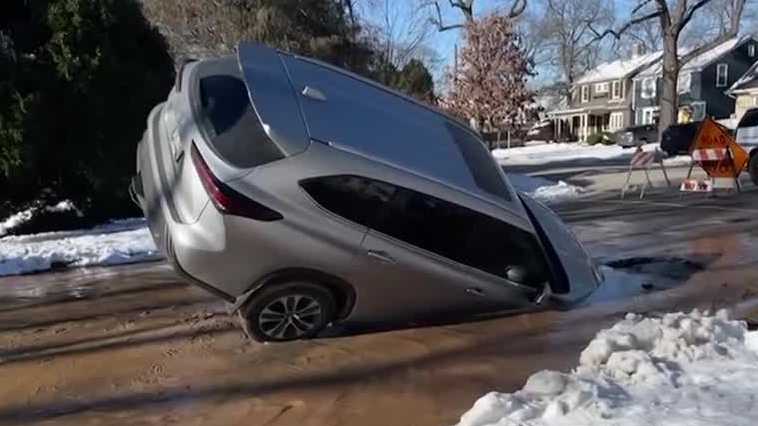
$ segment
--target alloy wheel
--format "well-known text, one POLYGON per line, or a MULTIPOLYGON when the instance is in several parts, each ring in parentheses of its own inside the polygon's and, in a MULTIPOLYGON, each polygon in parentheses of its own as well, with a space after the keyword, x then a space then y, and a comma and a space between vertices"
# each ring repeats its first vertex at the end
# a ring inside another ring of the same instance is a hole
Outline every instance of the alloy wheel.
POLYGON ((302 294, 288 294, 275 299, 262 308, 258 317, 259 328, 267 337, 277 340, 284 340, 297 339, 306 335, 319 325, 322 312, 322 307, 316 299, 308 295, 302 294))

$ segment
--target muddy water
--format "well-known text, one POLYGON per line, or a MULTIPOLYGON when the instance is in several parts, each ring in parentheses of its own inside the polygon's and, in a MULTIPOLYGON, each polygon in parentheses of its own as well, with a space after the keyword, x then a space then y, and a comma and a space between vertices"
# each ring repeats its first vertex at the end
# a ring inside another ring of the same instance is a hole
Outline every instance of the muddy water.
POLYGON ((758 291, 757 249, 753 223, 732 222, 700 211, 690 225, 683 225, 680 217, 669 216, 669 227, 642 214, 633 218, 610 214, 574 223, 578 234, 601 260, 608 261, 642 256, 686 259, 702 265, 702 269, 680 271, 676 282, 650 292, 639 285, 646 281, 663 282, 664 265, 614 270, 607 295, 573 311, 544 310, 461 324, 362 334, 275 345, 264 345, 247 342, 223 304, 199 290, 181 284, 164 264, 152 264, 0 279, 0 424, 145 425, 172 424, 209 425, 452 425, 477 397, 490 390, 516 390, 530 374, 542 368, 567 369, 575 365, 580 350, 593 334, 629 311, 652 312, 738 305, 740 312, 753 309, 758 291), (697 223, 717 217, 717 225, 696 228, 697 223))

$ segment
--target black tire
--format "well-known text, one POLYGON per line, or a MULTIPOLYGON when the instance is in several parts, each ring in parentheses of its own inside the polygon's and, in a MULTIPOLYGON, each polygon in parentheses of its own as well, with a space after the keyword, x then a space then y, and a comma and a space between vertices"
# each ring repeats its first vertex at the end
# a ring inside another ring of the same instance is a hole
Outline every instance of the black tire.
POLYGON ((751 179, 754 184, 758 186, 758 152, 754 152, 751 157, 748 168, 751 179))
POLYGON ((243 306, 239 312, 242 324, 248 337, 261 342, 281 342, 311 338, 315 336, 334 320, 336 313, 336 304, 334 296, 329 290, 322 286, 307 282, 291 282, 271 286, 262 290, 243 306))

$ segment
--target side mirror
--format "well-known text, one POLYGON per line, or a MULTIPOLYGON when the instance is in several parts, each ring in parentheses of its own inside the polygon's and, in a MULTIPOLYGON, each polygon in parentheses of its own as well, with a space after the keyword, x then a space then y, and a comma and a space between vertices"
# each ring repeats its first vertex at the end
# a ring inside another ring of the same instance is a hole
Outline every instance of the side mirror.
POLYGON ((506 268, 506 276, 508 280, 520 284, 526 284, 528 279, 528 273, 525 267, 517 265, 513 265, 506 268))

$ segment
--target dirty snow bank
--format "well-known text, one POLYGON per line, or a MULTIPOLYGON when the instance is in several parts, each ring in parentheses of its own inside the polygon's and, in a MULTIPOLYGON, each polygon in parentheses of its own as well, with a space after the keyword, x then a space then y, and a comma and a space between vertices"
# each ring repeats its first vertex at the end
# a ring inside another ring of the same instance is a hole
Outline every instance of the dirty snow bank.
POLYGON ((15 275, 48 270, 60 266, 85 266, 122 264, 157 259, 159 255, 148 230, 144 219, 127 219, 113 222, 87 230, 57 232, 20 236, 12 236, 0 238, 0 276, 15 275))
POLYGON ((758 416, 758 332, 748 332, 744 322, 728 320, 725 310, 711 317, 696 310, 689 314, 675 313, 653 318, 631 314, 611 328, 598 333, 581 354, 578 367, 569 374, 552 371, 541 371, 531 376, 522 390, 510 394, 490 393, 479 399, 470 411, 462 416, 459 426, 503 426, 520 425, 543 426, 598 426, 603 425, 626 426, 656 425, 660 426, 755 425, 758 416))
POLYGON ((530 176, 519 174, 513 174, 509 173, 508 177, 513 186, 519 191, 524 192, 533 198, 549 204, 554 204, 578 198, 584 192, 583 188, 571 185, 563 181, 556 182, 543 178, 530 176))

